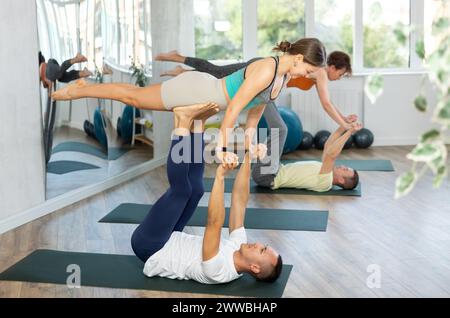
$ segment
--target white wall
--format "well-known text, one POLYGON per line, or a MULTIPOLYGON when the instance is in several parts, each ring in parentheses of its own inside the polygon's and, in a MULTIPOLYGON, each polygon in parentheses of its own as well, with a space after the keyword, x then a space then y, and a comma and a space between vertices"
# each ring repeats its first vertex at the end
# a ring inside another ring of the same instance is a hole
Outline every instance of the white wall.
POLYGON ((35 1, 25 0, 2 0, 0 6, 0 59, 1 63, 0 90, 0 117, 2 121, 0 128, 1 139, 0 144, 0 222, 10 216, 39 204, 45 201, 45 181, 41 110, 39 90, 38 49, 36 10, 35 1))
MULTIPOLYGON (((421 113, 416 110, 413 103, 415 98, 421 91, 422 75, 412 74, 406 74, 402 75, 388 75, 384 76, 384 92, 373 106, 366 96, 364 101, 365 117, 365 126, 371 130, 375 136, 375 145, 411 145, 416 144, 421 133, 433 127, 431 120, 432 109, 430 108, 427 113, 421 113)), ((426 79, 423 91, 429 103, 433 108, 436 104, 436 95, 433 90, 431 83, 426 79)))

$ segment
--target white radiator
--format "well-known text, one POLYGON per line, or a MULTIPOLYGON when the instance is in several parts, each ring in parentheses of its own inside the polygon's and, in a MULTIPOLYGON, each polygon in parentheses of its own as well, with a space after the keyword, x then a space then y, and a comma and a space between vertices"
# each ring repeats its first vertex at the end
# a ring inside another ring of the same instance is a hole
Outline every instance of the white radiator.
MULTIPOLYGON (((288 89, 291 94, 291 109, 298 114, 303 126, 303 130, 312 133, 313 135, 320 130, 327 130, 331 132, 337 128, 337 124, 332 120, 324 110, 320 102, 316 89, 314 87, 307 91, 302 91, 296 88, 290 88, 288 89)), ((364 122, 363 113, 363 92, 358 88, 333 89, 331 87, 329 91, 331 101, 340 111, 344 115, 355 114, 359 116, 359 120, 364 122)))

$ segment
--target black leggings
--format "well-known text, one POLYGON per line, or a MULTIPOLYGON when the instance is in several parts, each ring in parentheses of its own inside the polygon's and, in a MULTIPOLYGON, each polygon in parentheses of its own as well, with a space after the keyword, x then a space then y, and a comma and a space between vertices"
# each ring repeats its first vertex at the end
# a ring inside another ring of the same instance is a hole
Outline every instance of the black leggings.
POLYGON ((60 82, 67 83, 80 78, 79 71, 75 70, 67 71, 72 65, 69 59, 64 61, 60 67, 59 63, 53 59, 49 59, 47 63, 46 76, 50 81, 54 82, 57 80, 60 82))
POLYGON ((198 58, 190 57, 186 57, 184 64, 194 68, 197 71, 206 73, 210 74, 219 79, 223 78, 247 66, 253 62, 262 58, 254 58, 246 62, 220 66, 213 64, 206 60, 198 58))

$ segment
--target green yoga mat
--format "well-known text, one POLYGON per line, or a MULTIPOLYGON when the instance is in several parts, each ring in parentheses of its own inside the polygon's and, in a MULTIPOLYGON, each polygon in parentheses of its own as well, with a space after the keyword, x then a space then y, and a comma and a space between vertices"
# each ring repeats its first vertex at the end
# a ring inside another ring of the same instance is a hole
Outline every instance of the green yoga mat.
MULTIPOLYGON (((356 170, 361 171, 381 171, 390 172, 395 171, 391 161, 389 160, 337 160, 335 165, 344 165, 356 170)), ((315 158, 308 159, 292 159, 282 160, 283 164, 291 163, 299 161, 310 161, 312 160, 317 161, 321 161, 321 159, 315 158)))
MULTIPOLYGON (((292 230, 295 231, 326 231, 328 218, 328 211, 288 210, 253 208, 247 208, 245 219, 245 228, 252 229, 292 230)), ((117 223, 140 224, 149 211, 152 207, 152 205, 126 203, 120 205, 99 221, 103 223, 117 223)), ((190 226, 205 226, 207 218, 207 207, 197 207, 196 211, 191 218, 187 225, 190 226)), ((226 208, 225 227, 228 227, 229 212, 229 208, 226 208)))
POLYGON ((70 252, 47 250, 37 250, 26 257, 0 274, 0 280, 58 284, 65 284, 73 271, 67 272, 68 266, 73 264, 78 265, 81 273, 80 280, 81 286, 88 286, 112 288, 177 292, 211 294, 250 297, 261 297, 276 298, 281 297, 292 269, 292 265, 283 265, 282 273, 278 280, 273 283, 258 282, 251 276, 246 274, 242 277, 230 283, 215 285, 207 285, 187 280, 175 280, 157 277, 149 278, 143 274, 143 263, 136 257, 132 255, 117 255, 70 252))
POLYGON ((47 173, 49 173, 61 175, 76 171, 85 170, 95 169, 99 169, 100 167, 93 165, 81 162, 73 161, 66 161, 63 160, 59 161, 53 161, 48 163, 47 166, 47 173))
POLYGON ((132 149, 114 148, 108 148, 108 152, 98 147, 88 144, 77 142, 64 142, 59 144, 53 148, 52 153, 62 152, 66 151, 79 152, 88 154, 93 155, 102 159, 115 160, 119 158, 126 153, 132 149))
MULTIPOLYGON (((361 196, 361 183, 353 190, 345 190, 339 187, 335 186, 329 191, 325 192, 318 192, 307 190, 291 188, 285 188, 273 190, 269 188, 260 187, 251 179, 250 189, 250 193, 277 194, 302 195, 327 196, 361 196)), ((225 193, 232 193, 232 189, 235 179, 231 178, 225 178, 225 193)), ((206 192, 211 192, 214 182, 214 178, 204 178, 204 187, 206 192)))

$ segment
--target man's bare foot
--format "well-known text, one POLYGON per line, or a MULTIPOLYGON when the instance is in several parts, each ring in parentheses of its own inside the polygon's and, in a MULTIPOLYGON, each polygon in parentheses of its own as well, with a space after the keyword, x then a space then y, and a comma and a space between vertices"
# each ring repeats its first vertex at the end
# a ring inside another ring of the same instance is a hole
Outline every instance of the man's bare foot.
POLYGON ((178 51, 174 50, 166 53, 161 53, 159 54, 155 57, 155 61, 167 61, 178 62, 182 62, 184 61, 184 57, 179 54, 178 51))
POLYGON ((84 68, 83 70, 79 72, 79 74, 81 78, 88 77, 93 75, 92 71, 91 73, 87 68, 84 68))
POLYGON ((218 107, 217 104, 213 103, 205 103, 201 104, 196 104, 188 106, 183 106, 174 108, 173 111, 176 117, 180 120, 192 120, 203 113, 213 108, 218 107))
POLYGON ((72 64, 78 63, 87 62, 87 58, 83 55, 79 53, 77 53, 77 55, 73 58, 71 62, 72 62, 72 64))
POLYGON ((77 89, 87 86, 87 82, 83 79, 79 79, 73 83, 71 83, 60 89, 54 92, 51 96, 53 100, 67 100, 76 99, 77 97, 75 93, 77 89))
POLYGON ((220 110, 219 106, 218 105, 213 103, 211 107, 210 107, 198 116, 193 119, 197 120, 201 120, 203 123, 207 121, 206 120, 212 116, 216 115, 220 110))
POLYGON ((182 68, 184 67, 178 66, 173 69, 162 73, 160 75, 161 77, 166 76, 174 76, 172 77, 178 76, 178 75, 187 71, 190 71, 187 69, 182 68))
POLYGON ((215 115, 220 111, 220 107, 216 104, 212 102, 211 106, 202 113, 196 117, 194 119, 193 125, 190 130, 197 133, 202 132, 205 130, 205 124, 208 118, 215 115))

